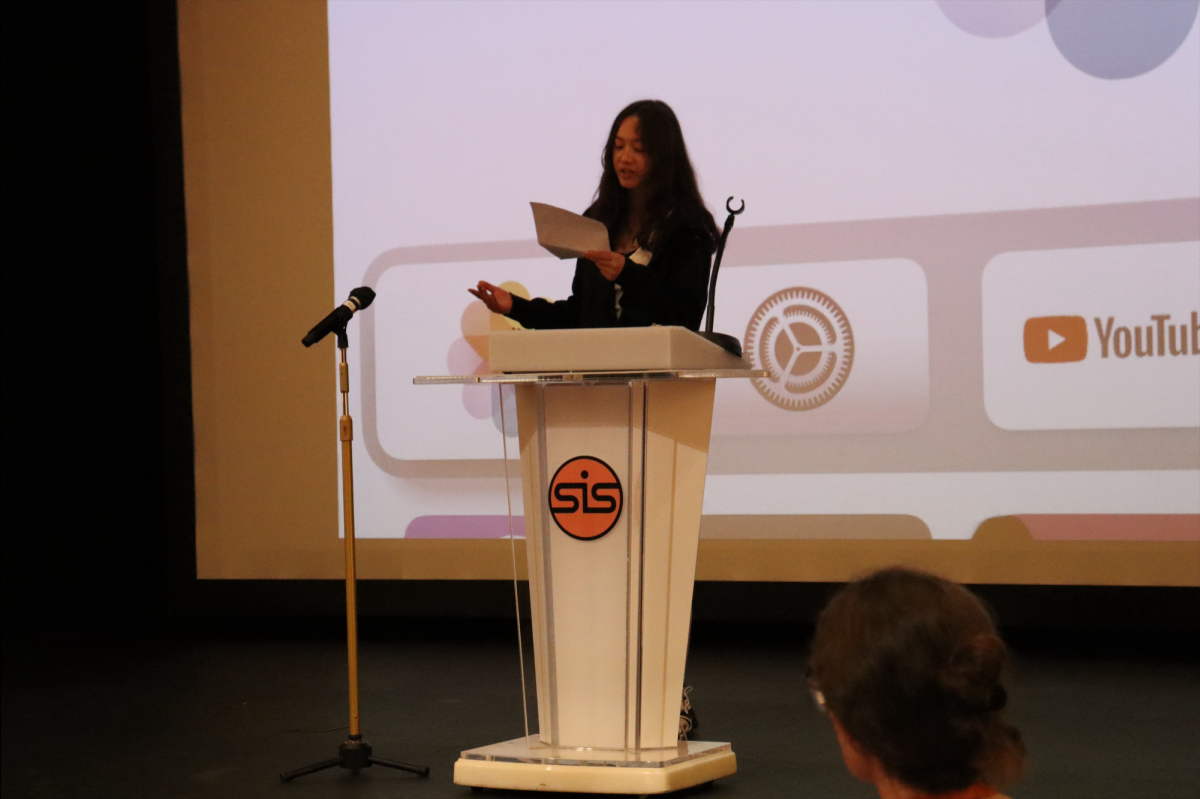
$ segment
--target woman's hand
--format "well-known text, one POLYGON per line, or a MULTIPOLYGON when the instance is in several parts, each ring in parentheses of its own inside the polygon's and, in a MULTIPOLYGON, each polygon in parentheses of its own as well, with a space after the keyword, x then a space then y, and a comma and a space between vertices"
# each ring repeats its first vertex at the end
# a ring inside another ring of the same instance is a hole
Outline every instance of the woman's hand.
POLYGON ((484 281, 479 281, 476 288, 469 288, 468 292, 483 302, 491 312, 501 314, 508 314, 512 308, 512 295, 508 291, 484 281))
POLYGON ((611 282, 616 280, 622 271, 625 264, 625 257, 618 253, 606 251, 588 251, 583 254, 583 257, 595 263, 604 277, 611 282))

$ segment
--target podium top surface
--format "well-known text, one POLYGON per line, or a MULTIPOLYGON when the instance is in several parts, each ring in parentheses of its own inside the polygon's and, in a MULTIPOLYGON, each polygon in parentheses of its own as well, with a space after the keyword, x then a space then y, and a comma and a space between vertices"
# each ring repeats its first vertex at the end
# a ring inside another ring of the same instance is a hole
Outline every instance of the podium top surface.
POLYGON ((471 375, 448 375, 418 376, 413 378, 413 385, 434 385, 479 383, 484 384, 571 383, 598 383, 643 380, 687 380, 729 378, 764 378, 768 376, 766 370, 750 369, 730 370, 638 370, 616 371, 566 371, 523 373, 490 373, 471 375))
POLYGON ((414 384, 475 383, 507 383, 663 379, 705 379, 729 377, 751 378, 765 377, 766 373, 686 328, 656 326, 652 327, 551 330, 517 330, 492 333, 489 337, 489 374, 462 376, 431 376, 414 378, 414 384))
POLYGON ((594 328, 555 330, 517 330, 492 333, 489 338, 489 365, 493 372, 525 372, 630 371, 698 369, 750 369, 750 364, 686 328, 673 326, 594 328))

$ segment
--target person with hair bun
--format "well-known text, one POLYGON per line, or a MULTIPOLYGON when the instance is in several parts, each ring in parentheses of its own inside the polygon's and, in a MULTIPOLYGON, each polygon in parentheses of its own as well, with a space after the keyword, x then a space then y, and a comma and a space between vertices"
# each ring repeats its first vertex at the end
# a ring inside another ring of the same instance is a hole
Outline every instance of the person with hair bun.
POLYGON ((577 261, 571 295, 566 300, 525 299, 485 280, 467 290, 495 313, 506 315, 529 329, 591 328, 679 325, 697 331, 706 308, 710 263, 720 232, 703 202, 678 119, 670 106, 659 100, 639 100, 625 107, 614 119, 602 155, 602 175, 592 204, 583 215, 604 223, 610 233, 609 250, 588 251, 577 261))
POLYGON ((981 799, 1000 796, 999 790, 1017 780, 1024 768, 1025 751, 1019 731, 1003 717, 1007 694, 1001 680, 1008 653, 984 604, 964 587, 932 575, 903 568, 888 568, 844 587, 818 617, 808 676, 809 688, 818 707, 831 719, 849 772, 876 787, 882 799, 981 799))

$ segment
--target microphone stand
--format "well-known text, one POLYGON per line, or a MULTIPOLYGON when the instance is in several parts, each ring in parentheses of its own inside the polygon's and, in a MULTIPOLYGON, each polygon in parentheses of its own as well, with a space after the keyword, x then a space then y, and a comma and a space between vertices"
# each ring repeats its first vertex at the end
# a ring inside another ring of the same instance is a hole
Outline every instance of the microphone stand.
POLYGON ((726 208, 729 214, 724 224, 722 233, 717 245, 715 259, 710 278, 706 318, 706 330, 698 334, 721 347, 732 354, 740 357, 742 353, 741 343, 737 338, 725 334, 713 333, 715 300, 715 289, 717 278, 727 239, 734 225, 735 217, 745 210, 744 198, 736 211, 731 207, 732 197, 727 198, 726 208))
POLYGON ((338 756, 280 774, 281 781, 285 782, 335 766, 348 769, 354 774, 365 768, 375 765, 410 772, 423 777, 430 775, 430 767, 413 765, 374 756, 371 745, 362 738, 359 724, 357 617, 356 612, 356 573, 352 451, 353 425, 349 410, 349 389, 347 319, 336 329, 337 345, 340 355, 339 371, 342 412, 339 423, 339 436, 341 444, 345 576, 348 650, 350 737, 339 746, 338 756))

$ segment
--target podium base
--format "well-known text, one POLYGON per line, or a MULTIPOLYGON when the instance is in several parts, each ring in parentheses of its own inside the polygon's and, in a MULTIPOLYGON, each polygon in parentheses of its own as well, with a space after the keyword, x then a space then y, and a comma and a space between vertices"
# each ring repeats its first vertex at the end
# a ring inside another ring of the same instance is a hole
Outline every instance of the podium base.
POLYGON ((554 747, 541 743, 535 735, 462 752, 454 770, 454 784, 473 787, 514 790, 645 795, 681 790, 736 773, 736 758, 728 742, 683 741, 673 748, 636 751, 554 747))

